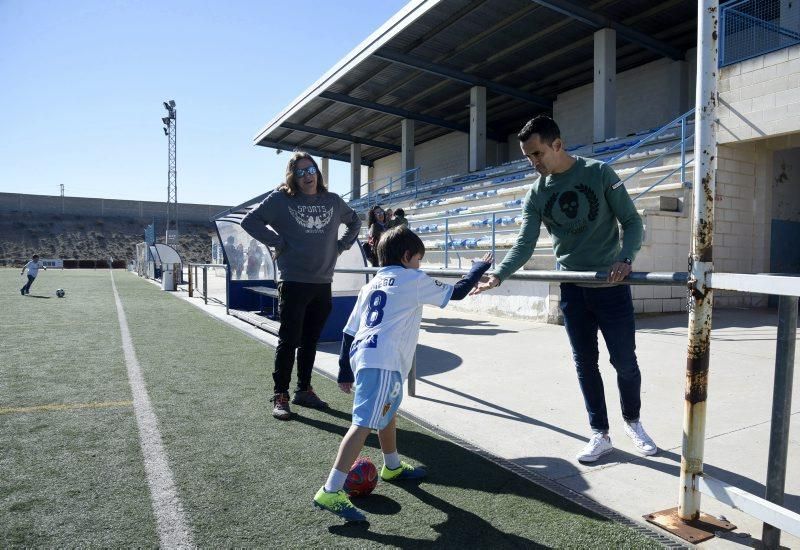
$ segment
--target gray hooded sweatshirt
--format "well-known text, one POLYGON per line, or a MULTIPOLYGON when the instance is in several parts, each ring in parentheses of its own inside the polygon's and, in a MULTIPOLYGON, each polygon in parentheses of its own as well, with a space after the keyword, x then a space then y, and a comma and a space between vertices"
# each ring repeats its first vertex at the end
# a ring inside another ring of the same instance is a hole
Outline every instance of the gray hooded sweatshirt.
POLYGON ((357 238, 361 223, 356 213, 334 192, 321 192, 314 195, 298 194, 291 196, 279 189, 271 193, 254 209, 243 218, 240 226, 254 238, 268 246, 275 248, 281 280, 308 283, 332 283, 334 269, 338 255, 350 248, 357 238), (338 239, 339 224, 344 224, 348 227, 342 238, 338 239))

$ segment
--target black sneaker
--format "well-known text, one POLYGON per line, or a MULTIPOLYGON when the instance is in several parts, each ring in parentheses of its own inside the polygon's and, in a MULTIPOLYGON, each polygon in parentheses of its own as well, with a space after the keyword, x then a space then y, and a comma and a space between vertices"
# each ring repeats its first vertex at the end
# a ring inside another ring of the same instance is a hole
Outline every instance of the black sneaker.
POLYGON ((20 289, 21 296, 22 295, 24 296, 25 294, 24 289, 20 289))
POLYGON ((291 412, 289 404, 289 398, 288 393, 277 393, 269 400, 274 403, 272 415, 277 419, 282 420, 289 420, 291 417, 291 412))
POLYGON ((297 405, 319 409, 324 409, 328 407, 328 403, 320 399, 310 386, 307 391, 301 391, 299 390, 294 393, 294 398, 292 399, 292 403, 297 405))

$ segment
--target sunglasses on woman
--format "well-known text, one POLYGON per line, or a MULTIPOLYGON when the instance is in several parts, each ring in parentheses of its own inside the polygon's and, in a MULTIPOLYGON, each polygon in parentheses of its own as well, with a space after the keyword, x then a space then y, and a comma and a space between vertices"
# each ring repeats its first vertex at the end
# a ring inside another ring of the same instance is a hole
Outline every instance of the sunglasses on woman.
POLYGON ((299 179, 303 177, 307 174, 311 175, 315 175, 319 172, 315 166, 310 166, 306 168, 301 168, 295 169, 293 173, 295 177, 299 179))

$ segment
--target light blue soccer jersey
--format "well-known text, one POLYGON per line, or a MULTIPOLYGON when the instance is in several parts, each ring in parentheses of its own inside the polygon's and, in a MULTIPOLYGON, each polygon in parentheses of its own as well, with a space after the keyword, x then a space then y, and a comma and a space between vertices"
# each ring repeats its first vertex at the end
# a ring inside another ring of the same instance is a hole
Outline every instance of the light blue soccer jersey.
POLYGON ((380 269, 372 280, 360 290, 356 304, 344 329, 345 333, 355 336, 350 352, 350 364, 354 374, 361 368, 368 367, 400 372, 405 381, 411 369, 413 356, 417 344, 422 314, 422 306, 426 304, 444 307, 450 299, 454 287, 430 277, 421 271, 395 266, 389 266, 380 269))

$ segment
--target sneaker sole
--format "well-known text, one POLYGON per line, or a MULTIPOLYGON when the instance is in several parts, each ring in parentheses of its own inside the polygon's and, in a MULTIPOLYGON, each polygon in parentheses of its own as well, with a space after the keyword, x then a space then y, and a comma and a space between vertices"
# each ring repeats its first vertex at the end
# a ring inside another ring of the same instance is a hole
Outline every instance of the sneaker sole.
POLYGON ((582 463, 590 463, 596 461, 603 456, 612 452, 614 449, 613 447, 604 451, 599 454, 592 457, 584 457, 580 458, 576 457, 576 461, 577 460, 582 463))
POLYGON ((291 419, 291 414, 287 415, 278 415, 272 414, 273 418, 284 421, 287 421, 291 419))
POLYGON ((658 449, 657 447, 650 451, 648 451, 635 447, 638 453, 643 456, 652 456, 658 453, 658 449))

